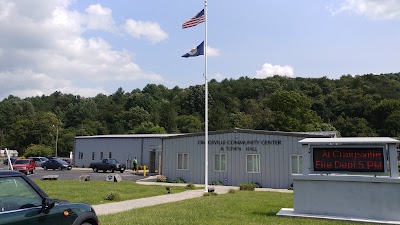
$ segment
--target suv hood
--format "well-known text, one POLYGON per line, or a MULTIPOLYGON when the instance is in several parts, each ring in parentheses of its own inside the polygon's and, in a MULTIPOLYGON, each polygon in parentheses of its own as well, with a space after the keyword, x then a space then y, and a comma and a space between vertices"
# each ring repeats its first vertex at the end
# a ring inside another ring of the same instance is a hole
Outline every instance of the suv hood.
POLYGON ((20 168, 25 167, 29 167, 29 164, 13 164, 13 168, 20 168))

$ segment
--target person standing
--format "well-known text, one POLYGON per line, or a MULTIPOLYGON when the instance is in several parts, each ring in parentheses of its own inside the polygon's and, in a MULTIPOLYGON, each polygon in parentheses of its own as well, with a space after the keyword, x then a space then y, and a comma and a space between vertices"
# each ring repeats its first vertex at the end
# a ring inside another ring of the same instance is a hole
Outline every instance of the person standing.
POLYGON ((136 156, 133 161, 133 170, 136 171, 137 171, 137 166, 138 164, 136 156))

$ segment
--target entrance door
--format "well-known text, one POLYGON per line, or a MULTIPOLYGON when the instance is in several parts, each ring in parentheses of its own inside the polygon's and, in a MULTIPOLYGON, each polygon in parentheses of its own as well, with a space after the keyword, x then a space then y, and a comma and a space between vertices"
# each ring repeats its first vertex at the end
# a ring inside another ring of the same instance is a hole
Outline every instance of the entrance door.
POLYGON ((149 172, 151 173, 155 173, 156 163, 156 152, 157 151, 153 150, 151 151, 150 152, 150 159, 149 172))

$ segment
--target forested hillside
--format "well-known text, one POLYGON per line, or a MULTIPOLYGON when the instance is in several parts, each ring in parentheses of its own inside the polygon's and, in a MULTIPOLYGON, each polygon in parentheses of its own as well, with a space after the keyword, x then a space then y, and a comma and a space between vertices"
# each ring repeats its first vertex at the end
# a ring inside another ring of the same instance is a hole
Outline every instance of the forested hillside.
MULTIPOLYGON (((278 76, 265 79, 255 79, 244 77, 234 80, 224 80, 220 82, 212 79, 209 83, 209 131, 234 128, 286 131, 313 131, 338 130, 341 136, 379 136, 400 137, 400 73, 391 74, 352 76, 348 75, 336 80, 325 78, 290 78, 278 76)), ((84 135, 150 133, 174 133, 201 132, 204 128, 204 85, 192 86, 184 89, 177 87, 169 89, 161 85, 148 84, 143 90, 125 90, 119 89, 111 95, 98 94, 96 97, 88 98, 77 95, 56 92, 48 96, 40 96, 21 99, 12 95, 0 102, 0 132, 1 148, 17 149, 23 152, 29 147, 41 146, 54 150, 57 127, 59 132, 58 147, 58 155, 65 156, 72 150, 74 137, 84 135)))

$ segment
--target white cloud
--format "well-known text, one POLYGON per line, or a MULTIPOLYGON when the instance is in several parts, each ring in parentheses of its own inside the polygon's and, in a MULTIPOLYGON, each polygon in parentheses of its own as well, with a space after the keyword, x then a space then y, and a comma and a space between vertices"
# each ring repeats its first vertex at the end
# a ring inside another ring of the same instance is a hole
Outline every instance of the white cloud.
POLYGON ((256 78, 261 78, 271 77, 275 75, 293 77, 294 73, 294 68, 288 65, 283 66, 279 65, 274 65, 266 63, 265 63, 260 70, 256 71, 256 78))
POLYGON ((209 78, 214 79, 218 81, 221 81, 226 78, 226 77, 219 73, 213 75, 209 78))
POLYGON ((110 83, 123 83, 141 80, 151 82, 164 80, 159 74, 143 70, 138 64, 134 62, 131 53, 121 50, 114 49, 112 45, 100 37, 87 37, 82 36, 86 29, 100 29, 110 31, 115 28, 111 10, 100 5, 89 6, 85 14, 67 9, 71 1, 61 0, 50 1, 46 0, 27 1, 1 0, 0 7, 0 83, 4 84, 0 90, 0 99, 12 94, 22 97, 33 95, 50 94, 55 91, 60 91, 85 96, 91 96, 101 93, 107 93, 106 88, 110 83))
POLYGON ((141 38, 143 37, 148 39, 153 43, 157 43, 167 39, 168 38, 168 34, 162 30, 159 24, 154 22, 139 21, 131 20, 133 19, 129 19, 125 21, 124 30, 133 37, 137 38, 141 38))
POLYGON ((354 13, 360 15, 369 17, 373 19, 391 19, 400 18, 400 0, 346 0, 338 7, 329 8, 334 15, 340 13, 345 12, 354 13))
POLYGON ((112 10, 108 8, 103 7, 99 4, 95 4, 97 5, 91 5, 85 10, 87 14, 87 28, 90 29, 95 29, 102 30, 111 31, 115 30, 115 23, 112 16, 112 10))
MULTIPOLYGON (((5 92, 3 97, 11 95, 18 96, 22 98, 33 96, 40 96, 44 94, 52 93, 56 91, 60 91, 64 93, 71 93, 78 94, 84 96, 94 96, 99 93, 103 93, 108 94, 107 91, 100 87, 88 88, 83 88, 73 85, 71 81, 67 79, 58 78, 56 79, 46 74, 41 74, 28 70, 16 70, 12 72, 0 72, 0 82, 7 85, 7 87, 3 87, 8 90, 7 95, 5 92)), ((4 94, 1 91, 0 94, 4 94)))
POLYGON ((218 56, 220 56, 220 50, 215 48, 213 48, 209 46, 207 46, 207 56, 213 57, 218 56))

